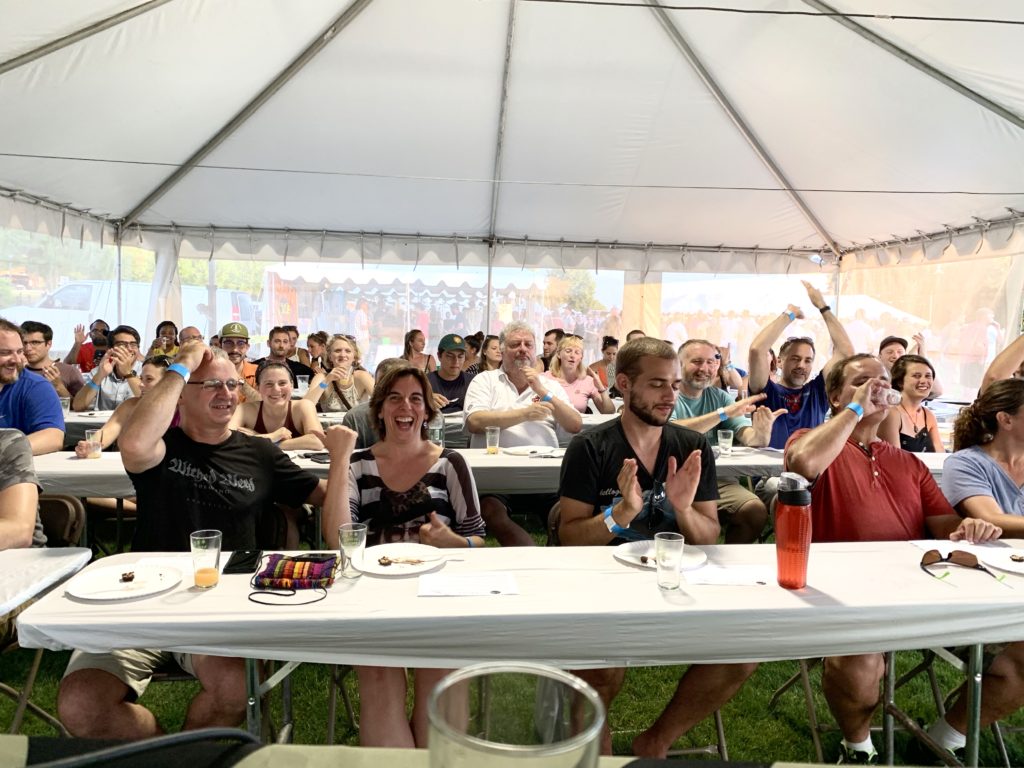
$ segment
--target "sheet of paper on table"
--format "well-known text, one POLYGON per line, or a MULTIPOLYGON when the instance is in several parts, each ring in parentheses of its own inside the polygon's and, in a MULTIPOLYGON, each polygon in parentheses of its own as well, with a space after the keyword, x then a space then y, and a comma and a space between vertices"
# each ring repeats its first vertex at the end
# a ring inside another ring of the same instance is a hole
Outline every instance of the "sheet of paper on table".
POLYGON ((519 594, 518 584, 513 574, 506 572, 491 572, 480 574, 447 574, 439 573, 425 574, 419 577, 419 587, 418 596, 483 596, 519 594))

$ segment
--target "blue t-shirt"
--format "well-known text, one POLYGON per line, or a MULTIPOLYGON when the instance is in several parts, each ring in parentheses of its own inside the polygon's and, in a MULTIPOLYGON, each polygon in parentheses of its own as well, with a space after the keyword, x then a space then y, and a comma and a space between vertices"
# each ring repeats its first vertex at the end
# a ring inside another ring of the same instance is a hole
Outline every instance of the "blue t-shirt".
POLYGON ((1000 465, 978 446, 973 446, 948 455, 944 462, 941 483, 942 492, 954 507, 967 498, 974 496, 986 496, 994 498, 1003 512, 1010 515, 1024 516, 1024 488, 1018 486, 1000 465))
MULTIPOLYGON (((687 398, 681 392, 678 396, 670 420, 687 419, 702 416, 733 404, 735 400, 727 391, 709 385, 698 398, 687 398)), ((704 435, 711 445, 717 444, 717 432, 721 429, 732 430, 737 445, 739 431, 753 425, 748 417, 728 417, 726 421, 720 421, 704 435)))
POLYGON ((54 388, 43 376, 28 370, 23 370, 15 382, 4 386, 0 390, 0 428, 15 428, 27 435, 49 428, 66 430, 60 400, 54 388))
POLYGON ((761 404, 772 410, 785 409, 786 413, 777 418, 774 423, 769 447, 783 449, 790 435, 797 430, 805 428, 815 428, 823 423, 829 411, 829 406, 825 388, 825 378, 820 372, 809 382, 799 389, 790 389, 770 380, 763 390, 767 397, 761 404))

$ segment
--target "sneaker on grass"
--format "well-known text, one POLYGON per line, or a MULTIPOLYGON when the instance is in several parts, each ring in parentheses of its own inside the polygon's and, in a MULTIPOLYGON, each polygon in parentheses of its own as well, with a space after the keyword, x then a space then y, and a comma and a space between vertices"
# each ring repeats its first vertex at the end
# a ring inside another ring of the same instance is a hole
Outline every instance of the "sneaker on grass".
POLYGON ((850 749, 846 744, 840 743, 839 747, 840 751, 837 764, 866 765, 876 765, 878 762, 878 754, 876 750, 868 751, 850 749))

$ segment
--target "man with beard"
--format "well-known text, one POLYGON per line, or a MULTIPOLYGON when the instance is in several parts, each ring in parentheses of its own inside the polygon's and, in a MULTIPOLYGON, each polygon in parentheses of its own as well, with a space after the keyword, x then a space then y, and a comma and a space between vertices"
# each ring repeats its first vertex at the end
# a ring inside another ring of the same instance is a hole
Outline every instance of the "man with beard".
POLYGON ((64 438, 64 421, 60 401, 53 387, 43 376, 25 369, 24 349, 20 327, 0 317, 0 428, 11 428, 20 430, 28 439, 34 456, 61 450, 64 438))
POLYGON ((774 421, 769 447, 783 449, 788 437, 798 429, 815 427, 824 422, 829 406, 825 390, 825 381, 830 370, 837 361, 853 354, 854 350, 845 330, 824 300, 821 293, 807 281, 803 281, 809 298, 824 320, 834 347, 833 355, 825 364, 821 372, 812 379, 811 375, 816 354, 813 340, 808 337, 794 337, 783 342, 778 357, 781 368, 781 383, 772 382, 768 365, 769 353, 774 343, 790 323, 805 316, 799 307, 791 305, 759 333, 752 343, 749 352, 749 394, 766 393, 764 405, 771 410, 784 409, 784 413, 774 421))
POLYGON ((65 364, 78 364, 83 374, 91 371, 97 364, 108 346, 109 325, 103 319, 96 319, 89 327, 89 338, 87 342, 84 325, 77 325, 74 331, 74 343, 64 359, 65 364))
MULTIPOLYGON (((732 430, 737 444, 759 448, 768 444, 775 419, 786 412, 782 409, 774 411, 757 404, 765 399, 764 393, 736 401, 724 390, 714 385, 718 360, 716 346, 703 339, 689 339, 680 346, 681 383, 671 418, 674 423, 705 435, 711 445, 717 444, 717 434, 720 429, 732 430)), ((718 479, 718 519, 726 529, 725 543, 752 543, 760 536, 769 514, 764 503, 735 479, 718 479)))
MULTIPOLYGON (((293 388, 298 388, 297 376, 306 376, 311 380, 315 372, 308 366, 291 358, 294 349, 290 332, 284 327, 278 326, 271 329, 268 339, 271 352, 264 358, 256 362, 258 363, 271 362, 280 363, 288 366, 291 376, 293 388)), ((222 347, 224 334, 222 332, 222 347)))
POLYGON ((258 365, 247 360, 245 356, 249 348, 249 333, 247 328, 244 324, 237 322, 232 322, 223 326, 220 335, 220 348, 225 351, 231 363, 235 366, 237 378, 245 383, 239 388, 239 403, 250 401, 257 401, 261 399, 256 388, 256 377, 258 365))
MULTIPOLYGON (((502 368, 478 373, 470 383, 465 396, 465 428, 470 434, 470 448, 484 448, 486 427, 495 426, 501 428, 500 445, 506 447, 529 445, 546 445, 553 449, 558 447, 557 427, 571 434, 579 432, 582 426, 582 416, 572 405, 563 388, 554 380, 542 377, 536 368, 536 343, 533 328, 521 321, 513 321, 502 330, 499 340, 502 356, 502 368)), ((504 546, 531 546, 534 542, 525 531, 509 519, 508 512, 514 502, 511 497, 486 496, 481 498, 481 511, 488 531, 504 546)), ((551 494, 525 494, 514 497, 516 507, 546 519, 548 511, 557 499, 551 494)))
MULTIPOLYGON (((559 537, 563 545, 615 545, 625 541, 650 539, 659 531, 681 532, 688 544, 715 544, 720 530, 717 515, 714 458, 706 439, 697 432, 669 423, 680 381, 679 362, 671 345, 655 338, 643 337, 622 346, 616 358, 616 385, 625 398, 622 416, 573 438, 561 465, 559 537)), ((632 741, 636 756, 664 758, 673 741, 730 700, 758 665, 754 664, 690 665, 665 710, 651 726, 632 741)), ((623 685, 624 668, 575 671, 598 691, 607 709, 623 685)), ((610 755, 610 734, 606 724, 602 739, 602 751, 610 755)))

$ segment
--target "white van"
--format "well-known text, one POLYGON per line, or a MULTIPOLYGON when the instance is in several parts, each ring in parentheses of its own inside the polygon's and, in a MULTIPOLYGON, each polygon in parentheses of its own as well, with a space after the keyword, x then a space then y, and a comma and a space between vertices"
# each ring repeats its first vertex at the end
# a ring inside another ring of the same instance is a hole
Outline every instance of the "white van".
MULTIPOLYGON (((120 322, 117 309, 118 294, 116 281, 82 280, 68 283, 43 296, 34 306, 22 305, 0 309, 0 316, 18 324, 28 320, 42 321, 53 328, 53 355, 62 357, 74 342, 74 329, 78 324, 87 327, 96 319, 102 319, 112 328, 119 324, 129 325, 139 330, 144 348, 153 338, 156 330, 147 326, 152 284, 139 282, 122 282, 121 287, 121 305, 120 322)), ((182 286, 182 324, 198 326, 208 338, 229 321, 243 322, 254 336, 258 332, 258 308, 250 295, 244 292, 218 288, 215 295, 216 311, 211 311, 209 291, 205 286, 182 286)))

